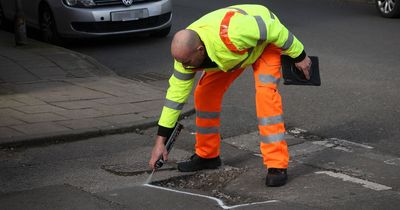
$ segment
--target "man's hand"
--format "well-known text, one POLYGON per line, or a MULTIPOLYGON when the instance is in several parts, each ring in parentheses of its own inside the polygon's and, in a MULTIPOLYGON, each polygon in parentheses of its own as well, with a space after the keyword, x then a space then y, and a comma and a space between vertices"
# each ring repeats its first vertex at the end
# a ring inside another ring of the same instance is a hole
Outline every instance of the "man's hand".
POLYGON ((295 63, 295 65, 298 69, 302 71, 308 81, 310 78, 310 72, 311 64, 312 64, 311 60, 307 55, 303 60, 297 63, 295 63))
POLYGON ((149 165, 151 169, 155 169, 155 162, 162 156, 165 161, 167 161, 168 157, 168 153, 165 147, 165 145, 166 137, 158 136, 157 136, 155 144, 152 151, 151 157, 149 163, 149 165))

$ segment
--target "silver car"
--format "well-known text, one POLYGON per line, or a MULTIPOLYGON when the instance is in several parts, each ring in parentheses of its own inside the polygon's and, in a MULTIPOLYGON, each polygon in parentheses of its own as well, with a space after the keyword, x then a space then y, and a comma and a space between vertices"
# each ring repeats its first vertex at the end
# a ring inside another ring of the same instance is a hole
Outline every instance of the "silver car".
MULTIPOLYGON (((50 42, 55 42, 61 37, 91 37, 143 32, 149 32, 158 36, 166 36, 169 32, 171 27, 172 11, 171 0, 20 0, 22 9, 28 26, 39 29, 44 40, 50 42)), ((16 13, 16 0, 0 0, 0 19, 7 20, 13 20, 16 13)))

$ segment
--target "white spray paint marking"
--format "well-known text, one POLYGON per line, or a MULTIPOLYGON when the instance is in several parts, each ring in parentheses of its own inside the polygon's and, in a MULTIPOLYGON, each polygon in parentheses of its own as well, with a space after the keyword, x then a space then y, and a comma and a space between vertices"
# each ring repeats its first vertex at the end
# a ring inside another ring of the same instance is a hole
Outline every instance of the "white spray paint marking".
POLYGON ((324 146, 325 147, 339 150, 347 152, 352 152, 352 150, 348 148, 341 146, 336 145, 326 140, 321 140, 323 141, 313 141, 312 143, 316 145, 324 146))
POLYGON ((400 166, 400 158, 396 158, 392 159, 386 160, 383 162, 387 164, 390 165, 400 166))
POLYGON ((350 141, 342 139, 334 138, 330 138, 327 140, 336 141, 337 141, 341 143, 354 145, 355 146, 361 147, 367 149, 373 149, 374 147, 363 144, 350 141))
POLYGON ((314 141, 311 143, 318 145, 324 146, 330 148, 335 146, 335 145, 325 140, 321 141, 314 141))
POLYGON ((336 146, 335 148, 334 146, 334 149, 343 151, 348 152, 352 152, 352 150, 345 147, 340 146, 336 146))
POLYGON ((289 132, 295 134, 306 133, 307 131, 303 129, 297 128, 293 128, 289 130, 289 132))
POLYGON ((360 147, 366 149, 373 149, 373 147, 366 145, 341 139, 335 138, 328 138, 328 139, 317 141, 311 142, 314 144, 324 146, 330 148, 339 150, 347 152, 352 152, 354 151, 350 148, 348 147, 355 146, 360 147))
POLYGON ((200 197, 207 198, 216 201, 221 208, 226 209, 232 209, 240 207, 253 205, 262 204, 280 202, 277 200, 273 200, 258 202, 242 204, 231 206, 229 206, 225 205, 223 201, 217 198, 209 196, 198 194, 171 189, 158 186, 156 186, 148 184, 144 184, 144 186, 150 187, 163 190, 169 191, 177 193, 183 194, 200 197))
POLYGON ((325 174, 332 177, 341 179, 344 181, 352 182, 354 183, 361 184, 363 187, 378 191, 387 190, 393 189, 391 187, 368 181, 346 175, 346 174, 332 172, 330 171, 319 171, 314 173, 319 174, 325 174))
POLYGON ((254 156, 263 157, 262 154, 254 154, 254 156))

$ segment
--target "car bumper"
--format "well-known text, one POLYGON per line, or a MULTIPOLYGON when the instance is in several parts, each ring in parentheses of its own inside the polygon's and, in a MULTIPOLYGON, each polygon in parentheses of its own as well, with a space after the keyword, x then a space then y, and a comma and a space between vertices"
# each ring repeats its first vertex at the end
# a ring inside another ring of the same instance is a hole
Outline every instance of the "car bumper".
POLYGON ((116 6, 104 8, 73 8, 62 5, 56 8, 53 8, 53 13, 58 14, 55 15, 58 32, 62 37, 91 37, 124 34, 160 30, 171 26, 172 16, 172 10, 171 1, 163 0, 162 1, 133 5, 129 7, 121 6, 116 6), (111 15, 120 12, 132 11, 133 10, 142 10, 146 11, 144 16, 137 18, 123 19, 117 19, 111 15))

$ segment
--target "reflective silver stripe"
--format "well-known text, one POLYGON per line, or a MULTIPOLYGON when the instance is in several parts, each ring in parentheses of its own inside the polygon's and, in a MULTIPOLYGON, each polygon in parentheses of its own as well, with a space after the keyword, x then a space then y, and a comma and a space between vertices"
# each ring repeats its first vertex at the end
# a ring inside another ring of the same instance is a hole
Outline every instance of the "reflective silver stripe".
POLYGON ((200 134, 218 134, 219 132, 219 127, 197 127, 196 130, 197 133, 200 134))
POLYGON ((235 70, 241 67, 241 66, 250 56, 254 48, 251 48, 248 50, 247 57, 240 62, 232 68, 227 71, 229 72, 235 70))
POLYGON ((260 45, 263 41, 267 40, 267 30, 266 25, 262 18, 260 17, 262 16, 255 16, 255 18, 257 22, 259 29, 260 33, 260 37, 257 43, 257 45, 260 45))
POLYGON ((271 19, 275 19, 275 15, 271 12, 273 11, 269 11, 270 13, 270 15, 271 19))
POLYGON ((196 110, 196 116, 200 118, 207 119, 212 119, 219 118, 220 112, 204 112, 196 110))
POLYGON ((263 142, 266 143, 271 143, 278 142, 284 140, 284 133, 281 133, 277 134, 273 134, 265 136, 261 136, 263 142))
POLYGON ((182 110, 184 105, 184 103, 180 103, 172 101, 168 99, 166 99, 164 106, 165 106, 172 109, 178 110, 182 110))
POLYGON ((289 32, 287 41, 285 43, 281 48, 282 50, 286 50, 289 49, 292 44, 294 39, 294 35, 290 32, 289 32))
POLYGON ((186 73, 182 73, 176 70, 175 69, 173 75, 177 78, 181 80, 191 80, 193 77, 194 79, 195 73, 191 73, 187 74, 186 73))
POLYGON ((229 7, 229 9, 234 9, 238 11, 238 12, 242 14, 247 15, 247 11, 246 13, 243 9, 233 7, 229 7))
POLYGON ((268 83, 272 83, 277 84, 279 83, 279 79, 274 77, 271 75, 260 74, 259 77, 260 82, 268 84, 268 83))
POLYGON ((278 116, 267 117, 263 118, 259 118, 259 125, 263 126, 268 125, 275 125, 273 124, 283 123, 283 119, 282 115, 278 115, 278 116))

